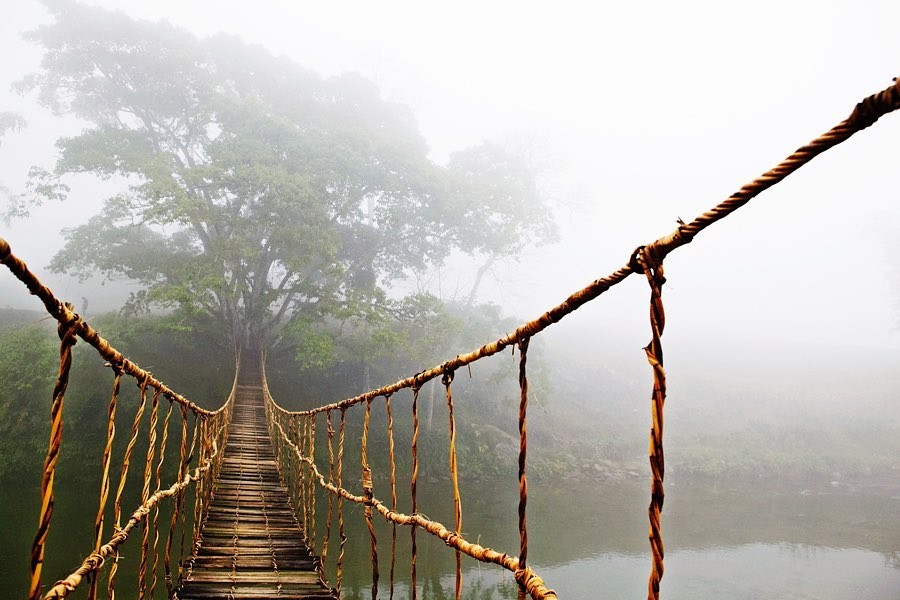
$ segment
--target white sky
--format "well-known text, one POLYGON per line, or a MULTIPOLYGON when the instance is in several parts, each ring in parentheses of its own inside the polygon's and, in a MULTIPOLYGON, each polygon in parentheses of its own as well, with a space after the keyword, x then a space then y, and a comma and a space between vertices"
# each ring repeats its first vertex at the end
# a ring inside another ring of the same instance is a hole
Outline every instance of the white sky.
MULTIPOLYGON (((633 248, 673 229, 676 217, 692 218, 848 115, 859 99, 886 87, 900 71, 900 2, 650 2, 632 3, 540 2, 203 2, 188 0, 105 0, 88 3, 121 8, 136 17, 165 18, 200 35, 229 31, 327 75, 355 70, 379 82, 385 97, 411 105, 437 160, 485 138, 516 137, 537 140, 552 167, 547 186, 558 198, 562 243, 531 250, 521 260, 499 268, 500 281, 484 291, 509 313, 531 318, 575 289, 623 264, 633 248)), ((818 160, 670 257, 667 264, 669 335, 717 345, 723 336, 786 347, 822 344, 900 349, 900 289, 886 278, 898 278, 897 260, 887 248, 900 249, 900 215, 896 177, 900 161, 900 115, 893 115, 818 160)), ((0 109, 25 112, 31 127, 6 139, 0 150, 0 182, 20 189, 29 164, 50 164, 55 137, 72 129, 8 91, 8 85, 37 66, 39 50, 21 43, 17 34, 47 18, 38 3, 7 0, 0 28, 0 109)), ((59 244, 56 233, 66 222, 81 223, 94 213, 102 190, 85 178, 69 205, 46 207, 29 222, 15 224, 4 233, 16 252, 40 271, 59 244)), ((636 278, 622 290, 616 290, 589 311, 608 325, 646 321, 646 286, 636 278)), ((445 292, 467 281, 445 280, 445 292)), ((67 290, 71 284, 58 277, 52 280, 67 290)))

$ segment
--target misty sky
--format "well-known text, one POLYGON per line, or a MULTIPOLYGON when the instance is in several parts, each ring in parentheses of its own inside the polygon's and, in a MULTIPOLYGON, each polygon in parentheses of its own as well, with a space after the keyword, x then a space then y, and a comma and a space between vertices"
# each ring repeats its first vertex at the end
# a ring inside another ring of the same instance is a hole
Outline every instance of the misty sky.
MULTIPOLYGON (((900 6, 895 2, 744 2, 621 3, 612 7, 589 7, 584 3, 484 2, 423 3, 419 2, 345 3, 150 1, 108 0, 88 3, 122 9, 137 17, 168 20, 201 36, 224 30, 288 56, 326 76, 354 70, 378 82, 386 98, 411 105, 436 160, 488 138, 532 145, 563 234, 561 244, 528 250, 519 261, 503 264, 481 298, 501 303, 506 313, 531 318, 584 284, 623 265, 635 245, 648 242, 713 205, 801 145, 845 118, 860 99, 886 87, 900 71, 900 6)), ((671 256, 667 262, 668 337, 726 352, 737 340, 802 353, 817 345, 900 350, 900 269, 895 251, 900 250, 900 207, 896 175, 900 170, 900 115, 894 114, 822 157, 671 256)), ((30 127, 4 138, 0 151, 0 183, 21 190, 29 165, 51 166, 56 136, 78 132, 78 123, 56 119, 8 87, 37 66, 40 49, 23 43, 18 35, 49 18, 38 3, 22 0, 4 7, 0 31, 0 109, 24 113, 30 127)), ((17 253, 40 273, 59 244, 58 230, 67 224, 80 224, 95 213, 109 187, 86 177, 75 181, 69 202, 48 207, 2 231, 17 253)), ((587 310, 585 333, 600 336, 646 322, 646 284, 635 277, 587 310)), ((466 274, 449 274, 440 283, 445 296, 467 287, 466 274)), ((78 289, 65 277, 47 276, 61 295, 78 289)), ((3 297, 0 306, 22 304, 3 297)))

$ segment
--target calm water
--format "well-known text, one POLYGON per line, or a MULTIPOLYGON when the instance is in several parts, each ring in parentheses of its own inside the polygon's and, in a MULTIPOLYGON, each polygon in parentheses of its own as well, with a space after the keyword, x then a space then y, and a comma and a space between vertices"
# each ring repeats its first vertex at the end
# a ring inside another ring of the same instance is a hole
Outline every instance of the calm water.
MULTIPOLYGON (((756 598, 805 599, 900 599, 900 485, 796 484, 730 486, 677 482, 668 486, 663 521, 667 552, 662 597, 671 599, 756 598)), ((642 482, 567 482, 551 485, 534 481, 530 487, 529 521, 530 563, 561 598, 643 598, 650 560, 646 545, 646 485, 642 482)), ((462 482, 465 536, 501 551, 515 553, 518 543, 515 516, 517 485, 513 481, 462 482)), ((7 489, 0 490, 0 587, 2 598, 25 596, 29 548, 35 522, 37 490, 7 489)), ((89 543, 94 499, 86 502, 62 488, 48 554, 48 582, 76 564, 89 543), (64 522, 81 523, 68 530, 64 522)), ((370 598, 369 540, 359 507, 346 507, 348 542, 343 581, 345 598, 370 598)), ((419 597, 452 598, 454 557, 442 544, 419 532, 419 597)), ((470 599, 516 598, 513 579, 496 568, 464 559, 464 597, 470 599)), ((451 525, 452 509, 444 495, 450 483, 442 480, 420 483, 420 505, 427 516, 451 525)), ((394 597, 406 598, 409 590, 409 530, 398 529, 394 597)), ((391 527, 377 527, 382 595, 387 598, 390 565, 391 527)), ((325 531, 325 497, 318 497, 317 539, 320 545, 325 531)), ((117 587, 120 598, 130 598, 133 583, 124 578, 117 587)), ((134 560, 139 537, 125 545, 126 560, 134 560)), ((390 497, 386 482, 376 482, 376 496, 390 497)), ((337 539, 337 522, 333 523, 332 542, 337 539)), ((329 569, 330 582, 335 582, 333 563, 329 569)), ((329 553, 337 556, 337 545, 331 543, 329 553)), ((401 498, 408 488, 400 486, 401 498)))

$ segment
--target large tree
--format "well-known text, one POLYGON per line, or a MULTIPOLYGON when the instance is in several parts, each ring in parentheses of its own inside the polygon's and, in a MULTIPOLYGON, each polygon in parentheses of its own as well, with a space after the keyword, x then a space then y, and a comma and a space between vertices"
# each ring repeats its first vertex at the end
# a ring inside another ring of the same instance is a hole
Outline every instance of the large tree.
POLYGON ((103 211, 86 224, 65 231, 66 245, 50 265, 56 270, 135 279, 145 288, 131 299, 134 306, 167 305, 218 319, 229 328, 236 343, 266 343, 291 320, 315 320, 337 314, 362 314, 384 301, 389 282, 427 268, 459 250, 485 258, 519 250, 529 238, 542 239, 551 234, 545 209, 534 189, 533 175, 522 162, 490 143, 458 153, 445 168, 428 160, 428 149, 408 108, 382 100, 375 85, 353 74, 326 80, 288 60, 224 34, 201 40, 169 24, 135 20, 119 13, 60 0, 47 3, 55 20, 26 36, 46 49, 39 71, 18 84, 23 92, 37 91, 39 101, 59 114, 72 114, 90 124, 80 135, 58 139, 59 157, 51 170, 34 169, 31 188, 45 198, 63 198, 69 193, 65 177, 75 172, 123 180, 123 191, 107 200, 103 211))

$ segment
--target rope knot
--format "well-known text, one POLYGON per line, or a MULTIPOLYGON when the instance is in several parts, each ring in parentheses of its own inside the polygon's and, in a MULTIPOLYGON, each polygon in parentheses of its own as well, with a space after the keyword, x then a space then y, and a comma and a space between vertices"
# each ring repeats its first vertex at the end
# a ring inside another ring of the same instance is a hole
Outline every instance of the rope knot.
POLYGON ((64 316, 68 317, 59 321, 58 326, 58 336, 63 344, 67 346, 74 346, 77 340, 76 333, 78 328, 82 321, 81 317, 74 311, 74 305, 68 302, 63 305, 66 311, 61 311, 64 316))
POLYGON ((629 268, 635 273, 639 273, 643 272, 643 267, 640 262, 639 258, 646 246, 644 245, 640 245, 633 250, 630 256, 628 263, 629 268))
POLYGON ((516 342, 520 352, 520 355, 526 352, 528 348, 531 337, 525 337, 516 342))
POLYGON ((452 369, 445 363, 442 367, 442 377, 441 381, 444 386, 449 386, 452 382, 454 378, 455 371, 452 369))
POLYGON ((643 246, 636 250, 633 256, 639 267, 638 271, 644 273, 651 282, 657 289, 662 287, 666 281, 662 259, 654 250, 655 243, 648 246, 643 246))
POLYGON ((105 362, 104 366, 109 368, 113 371, 114 375, 120 376, 124 374, 124 368, 121 363, 105 362))

